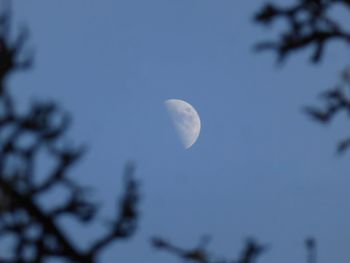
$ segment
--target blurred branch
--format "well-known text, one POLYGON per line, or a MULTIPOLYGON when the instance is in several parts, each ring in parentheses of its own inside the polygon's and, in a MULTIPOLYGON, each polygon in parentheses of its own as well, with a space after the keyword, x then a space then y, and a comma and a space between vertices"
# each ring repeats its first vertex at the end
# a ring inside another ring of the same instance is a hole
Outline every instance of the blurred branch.
POLYGON ((138 218, 137 208, 138 202, 138 187, 134 178, 132 165, 127 166, 125 173, 125 192, 119 204, 119 212, 112 221, 108 232, 101 238, 95 241, 91 247, 84 250, 70 240, 69 234, 57 223, 61 217, 75 218, 80 223, 91 223, 98 211, 96 204, 86 197, 87 188, 81 186, 68 176, 69 169, 79 160, 84 152, 85 147, 73 147, 64 143, 65 134, 70 124, 70 115, 61 112, 60 108, 53 102, 44 103, 38 102, 32 104, 27 113, 18 114, 11 95, 5 88, 5 80, 9 74, 19 69, 27 69, 31 64, 31 59, 20 60, 19 56, 25 46, 29 31, 21 31, 18 38, 12 44, 5 33, 9 24, 9 15, 5 13, 0 18, 0 243, 7 237, 11 237, 15 240, 10 243, 9 258, 0 258, 0 262, 43 262, 52 257, 71 262, 96 262, 98 255, 115 240, 132 236, 136 229, 138 218), (58 188, 65 188, 66 200, 53 202, 48 210, 43 208, 39 200, 45 199, 46 194, 58 188), (42 179, 37 178, 38 166, 43 161, 38 158, 43 152, 45 156, 45 161, 53 160, 56 166, 42 179))
MULTIPOLYGON (((350 25, 341 22, 335 14, 331 15, 330 10, 337 6, 344 8, 350 16, 350 0, 296 0, 294 4, 284 7, 270 3, 265 4, 254 16, 255 22, 262 25, 267 26, 282 20, 287 23, 287 27, 279 35, 277 40, 259 42, 255 47, 258 51, 273 50, 277 55, 280 63, 290 54, 296 51, 309 47, 313 47, 313 52, 311 56, 311 61, 316 64, 322 59, 326 46, 330 44, 333 40, 341 41, 350 46, 350 25)), ((343 70, 341 83, 334 88, 332 88, 322 94, 322 99, 324 102, 325 106, 321 108, 317 107, 305 107, 304 110, 312 119, 325 124, 329 123, 336 116, 341 112, 346 112, 350 118, 350 99, 348 96, 348 90, 350 86, 350 69, 347 68, 343 70)), ((337 152, 341 154, 350 147, 350 137, 339 141, 337 147, 337 152)))
POLYGON ((305 244, 307 252, 307 263, 316 263, 316 240, 313 238, 308 238, 305 240, 305 244))
POLYGON ((139 198, 138 193, 138 187, 136 182, 133 178, 133 174, 134 166, 130 164, 126 166, 125 177, 125 192, 123 196, 120 201, 119 208, 119 214, 116 220, 112 221, 109 225, 110 225, 110 231, 104 236, 95 242, 90 249, 90 253, 94 254, 98 254, 101 249, 118 239, 124 239, 130 237, 136 230, 138 214, 136 206, 139 198))
MULTIPOLYGON (((305 107, 304 109, 307 114, 314 120, 324 124, 328 124, 335 116, 342 112, 346 113, 349 118, 350 116, 350 98, 348 94, 350 86, 350 80, 348 76, 350 69, 346 68, 341 74, 342 78, 339 84, 335 87, 322 93, 321 97, 324 102, 325 106, 321 108, 317 107, 305 107)), ((346 138, 339 141, 337 147, 337 153, 340 154, 344 153, 350 146, 350 138, 346 138)))
POLYGON ((238 260, 219 259, 214 257, 206 248, 207 242, 194 248, 192 249, 185 249, 174 245, 167 241, 163 239, 155 236, 152 240, 152 245, 157 249, 166 251, 186 261, 201 263, 254 263, 258 257, 266 250, 266 247, 259 245, 254 239, 249 239, 244 247, 238 260))
POLYGON ((269 3, 264 5, 255 15, 254 20, 258 23, 267 26, 279 20, 283 20, 287 22, 287 29, 281 33, 279 40, 269 41, 264 41, 256 45, 257 51, 266 50, 272 50, 276 52, 278 56, 278 61, 282 62, 290 53, 311 46, 315 47, 310 60, 315 63, 320 61, 326 46, 333 40, 342 41, 350 45, 350 28, 344 29, 339 21, 328 15, 330 9, 337 5, 340 5, 350 10, 350 4, 349 0, 298 0, 294 5, 287 7, 283 7, 269 3))

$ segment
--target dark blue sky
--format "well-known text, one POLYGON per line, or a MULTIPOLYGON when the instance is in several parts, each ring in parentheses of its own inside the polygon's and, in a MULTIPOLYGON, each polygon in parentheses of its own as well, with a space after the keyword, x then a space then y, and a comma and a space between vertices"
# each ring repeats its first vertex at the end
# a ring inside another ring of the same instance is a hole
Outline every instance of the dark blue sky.
MULTIPOLYGON (((255 42, 274 36, 278 30, 266 30, 252 23, 252 15, 261 5, 263 1, 201 0, 140 0, 58 1, 38 0, 22 1, 16 0, 14 6, 16 27, 26 23, 31 30, 31 44, 36 50, 35 68, 29 72, 18 74, 11 79, 10 86, 23 107, 31 100, 39 98, 56 100, 75 117, 70 136, 72 142, 88 144, 90 150, 72 172, 73 177, 97 188, 93 198, 104 202, 101 219, 113 213, 114 199, 120 195, 123 165, 130 159, 137 163, 136 175, 141 183, 142 200, 140 208, 142 214, 137 234, 128 242, 117 243, 103 255, 102 262, 112 262, 116 257, 122 262, 139 262, 170 263, 179 261, 170 255, 154 252, 148 241, 151 236, 160 235, 186 247, 194 246, 202 235, 210 234, 214 237, 209 249, 222 256, 237 257, 245 239, 252 236, 271 246, 271 250, 262 257, 260 262, 304 262, 303 238, 310 235, 318 238, 320 262, 344 262, 349 259, 350 228, 349 155, 337 159, 334 154, 336 140, 348 135, 349 126, 342 115, 330 126, 324 127, 312 122, 302 112, 300 108, 317 102, 316 95, 336 82, 339 70, 348 62, 346 50, 342 45, 333 45, 326 53, 324 63, 315 67, 309 64, 307 50, 293 57, 282 68, 276 67, 274 54, 257 54, 251 51, 255 42), (184 150, 175 133, 162 101, 170 98, 181 98, 194 105, 201 117, 202 131, 196 144, 188 150, 184 150)), ((97 225, 90 228, 80 227, 73 223, 65 223, 75 239, 85 243, 101 232, 97 225)))

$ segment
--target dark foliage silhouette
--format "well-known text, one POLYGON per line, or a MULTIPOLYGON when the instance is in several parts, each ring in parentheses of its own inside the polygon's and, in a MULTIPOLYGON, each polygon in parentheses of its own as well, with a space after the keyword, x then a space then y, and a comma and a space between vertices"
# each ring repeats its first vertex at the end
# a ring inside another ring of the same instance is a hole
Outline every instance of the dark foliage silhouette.
POLYGON ((307 238, 305 241, 305 245, 307 250, 307 262, 310 263, 316 263, 316 243, 315 239, 311 238, 307 238))
POLYGON ((68 176, 69 170, 81 157, 84 152, 84 147, 74 147, 65 143, 65 133, 70 123, 70 116, 62 111, 55 102, 37 102, 32 104, 27 113, 18 113, 13 99, 6 87, 6 78, 16 70, 29 68, 32 61, 32 56, 21 59, 28 35, 28 31, 22 31, 16 41, 11 42, 7 33, 9 29, 9 13, 5 13, 0 18, 0 244, 9 246, 6 255, 0 255, 0 263, 43 262, 55 258, 65 262, 97 262, 99 254, 115 240, 128 238, 135 232, 138 216, 137 210, 138 196, 138 188, 133 176, 133 165, 127 165, 124 178, 125 192, 117 205, 119 210, 109 224, 107 233, 103 234, 98 240, 92 240, 88 249, 83 249, 74 243, 58 221, 65 217, 71 218, 83 224, 93 223, 98 212, 97 205, 86 197, 90 189, 81 186, 68 176), (59 188, 66 195, 66 199, 60 203, 50 203, 50 208, 46 208, 41 204, 48 194, 59 188), (46 163, 50 158, 55 164, 54 168, 44 177, 38 175, 38 168, 42 163, 46 163), (41 153, 45 155, 46 160, 38 159, 41 153))
MULTIPOLYGON (((348 76, 350 70, 346 68, 342 74, 342 78, 340 83, 333 88, 326 91, 321 94, 321 97, 325 105, 323 108, 315 107, 305 107, 305 112, 311 117, 315 120, 323 124, 327 124, 334 118, 337 113, 344 112, 350 117, 350 99, 348 95, 347 96, 347 91, 350 87, 350 80, 348 76)), ((337 152, 340 154, 344 152, 350 145, 350 137, 340 140, 337 145, 337 152)))
MULTIPOLYGON (((191 249, 186 249, 176 246, 169 242, 159 237, 152 238, 152 243, 155 248, 161 250, 166 251, 178 257, 186 262, 205 263, 255 263, 259 257, 269 249, 269 246, 259 244, 256 240, 252 239, 248 239, 239 256, 238 259, 224 259, 220 257, 213 256, 206 248, 208 239, 206 238, 202 240, 201 244, 191 249)), ((316 241, 312 238, 307 238, 305 241, 305 246, 307 251, 306 260, 307 263, 316 263, 316 241)))
POLYGON ((329 10, 336 5, 341 5, 350 10, 350 0, 298 0, 294 5, 287 7, 282 7, 269 3, 264 6, 255 16, 255 21, 264 25, 269 25, 280 19, 284 19, 288 24, 287 28, 280 36, 278 40, 274 41, 267 41, 259 43, 256 47, 258 50, 273 49, 277 54, 280 62, 288 55, 293 52, 311 46, 315 47, 311 56, 311 61, 315 63, 320 61, 326 46, 332 40, 344 41, 345 43, 350 44, 350 30, 348 24, 346 29, 341 26, 341 23, 329 15, 329 10))
POLYGON ((176 255, 184 260, 189 261, 200 263, 254 263, 257 257, 265 251, 267 247, 259 245, 254 239, 249 239, 244 247, 238 260, 230 260, 214 257, 206 248, 207 243, 208 239, 203 239, 201 244, 192 249, 184 249, 171 244, 171 243, 164 240, 156 237, 152 241, 153 246, 158 249, 165 250, 176 255))
MULTIPOLYGON (((264 50, 273 50, 277 55, 279 62, 282 62, 286 57, 294 52, 310 47, 312 47, 311 62, 316 63, 321 61, 326 47, 333 41, 340 41, 350 46, 350 25, 342 22, 330 11, 336 7, 342 7, 350 14, 350 0, 297 0, 294 4, 284 7, 270 3, 265 4, 256 14, 254 18, 255 22, 267 26, 277 22, 277 20, 283 20, 287 22, 287 28, 280 34, 278 39, 273 41, 265 41, 257 44, 255 48, 259 51, 264 50)), ((350 84, 350 72, 348 67, 343 70, 341 83, 322 94, 322 98, 325 104, 325 108, 305 107, 305 112, 315 120, 325 124, 329 123, 338 113, 344 111, 350 114, 350 101, 346 94, 346 89, 348 89, 350 84)), ((350 145, 350 137, 339 141, 337 147, 337 153, 343 153, 350 145)))

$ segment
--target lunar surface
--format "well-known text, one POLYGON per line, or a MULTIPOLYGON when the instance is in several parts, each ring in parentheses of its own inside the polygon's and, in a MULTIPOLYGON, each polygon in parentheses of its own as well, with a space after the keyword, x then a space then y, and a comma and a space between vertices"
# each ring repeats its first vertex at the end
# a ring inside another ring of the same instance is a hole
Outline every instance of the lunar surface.
POLYGON ((182 100, 178 99, 168 99, 164 103, 172 119, 172 121, 179 136, 183 145, 186 149, 190 148, 197 140, 199 136, 201 128, 201 122, 198 114, 194 107, 188 103, 182 100))

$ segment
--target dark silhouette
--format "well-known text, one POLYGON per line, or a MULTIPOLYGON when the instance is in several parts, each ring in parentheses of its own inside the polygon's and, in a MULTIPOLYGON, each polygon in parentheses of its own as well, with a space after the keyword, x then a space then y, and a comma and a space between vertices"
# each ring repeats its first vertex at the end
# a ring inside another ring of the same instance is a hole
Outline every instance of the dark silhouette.
MULTIPOLYGON (((185 260, 200 263, 254 263, 257 257, 265 251, 267 247, 259 245, 254 239, 249 239, 246 243, 245 247, 244 247, 238 260, 228 260, 214 257, 211 253, 208 252, 206 248, 207 242, 196 247, 192 249, 185 249, 175 246, 168 242, 160 238, 153 238, 152 243, 155 248, 165 250, 176 255, 185 260)), ((208 241, 205 238, 204 241, 208 241)))
MULTIPOLYGON (((321 97, 324 102, 325 106, 321 109, 318 107, 305 107, 305 112, 309 115, 315 120, 321 123, 328 124, 339 112, 345 112, 349 118, 350 116, 350 99, 347 94, 347 90, 350 86, 350 81, 345 77, 348 73, 349 69, 345 69, 342 75, 343 76, 340 84, 333 88, 326 91, 321 94, 321 97)), ((339 141, 337 145, 337 153, 340 154, 344 152, 350 145, 350 138, 346 138, 339 141)))
MULTIPOLYGON (((266 252, 269 248, 269 246, 259 244, 256 240, 252 239, 248 239, 245 244, 238 259, 223 259, 222 257, 218 257, 209 252, 206 247, 208 242, 208 238, 204 238, 201 243, 201 244, 191 249, 185 249, 174 245, 170 242, 158 237, 154 237, 151 241, 153 245, 156 249, 166 251, 178 257, 186 262, 205 263, 256 263, 259 256, 266 252)), ((306 254, 306 263, 317 263, 316 254, 316 243, 315 239, 310 237, 305 240, 306 254)))
POLYGON ((307 251, 307 262, 310 263, 316 263, 316 241, 312 238, 307 238, 305 241, 305 243, 307 251))
POLYGON ((28 54, 23 58, 19 60, 19 56, 23 54, 24 45, 28 38, 29 34, 28 29, 23 29, 15 41, 11 43, 9 35, 10 27, 10 2, 5 2, 7 5, 5 12, 1 15, 0 22, 0 62, 0 96, 3 96, 5 91, 5 83, 7 76, 9 76, 11 72, 18 70, 28 69, 32 65, 33 59, 33 53, 28 54))
POLYGON ((280 35, 278 40, 274 41, 267 41, 259 43, 256 47, 258 50, 273 49, 278 55, 279 61, 282 61, 285 57, 293 52, 311 46, 315 47, 310 60, 315 63, 320 61, 326 46, 332 40, 344 41, 345 43, 350 44, 350 29, 344 29, 336 19, 330 16, 328 11, 336 5, 341 5, 349 9, 350 7, 350 1, 346 0, 297 0, 296 3, 288 7, 283 7, 269 3, 267 4, 257 12, 254 18, 256 22, 265 25, 269 25, 281 18, 288 23, 288 28, 280 35))
POLYGON ((93 222, 98 211, 97 205, 86 197, 89 188, 81 186, 68 176, 69 169, 79 160, 84 152, 84 147, 74 147, 65 143, 64 136, 70 124, 70 116, 62 112, 58 105, 52 102, 34 102, 26 113, 18 113, 10 93, 6 88, 6 78, 16 70, 29 68, 32 58, 18 60, 26 42, 28 31, 22 31, 15 42, 11 43, 6 32, 9 30, 9 12, 0 16, 0 244, 9 246, 7 255, 0 255, 0 263, 45 262, 49 259, 55 258, 65 262, 79 262, 83 263, 96 262, 101 252, 115 240, 129 238, 136 230, 138 215, 137 211, 138 197, 138 186, 133 177, 133 168, 131 164, 127 165, 124 178, 125 192, 117 205, 119 209, 114 219, 110 220, 107 233, 103 234, 99 239, 92 241, 90 246, 84 250, 72 242, 68 234, 57 221, 64 217, 69 217, 83 224, 87 224, 93 222), (40 204, 47 194, 58 188, 63 189, 66 194, 66 198, 63 202, 51 203, 49 208, 45 208, 40 204), (38 177, 37 168, 43 160, 38 160, 39 153, 44 153, 46 160, 51 159, 55 162, 54 168, 43 178, 38 177), (7 242, 8 238, 12 238, 12 242, 7 242))
MULTIPOLYGON (((350 26, 347 24, 342 24, 337 17, 331 15, 330 10, 336 6, 342 7, 350 13, 350 0, 298 0, 292 5, 285 7, 270 3, 264 5, 254 16, 254 21, 265 26, 271 25, 279 20, 283 20, 287 22, 287 28, 279 36, 277 40, 258 43, 255 48, 259 51, 266 50, 273 50, 277 54, 279 62, 283 62, 286 57, 294 52, 313 46, 313 52, 311 56, 311 60, 314 64, 320 62, 323 56, 326 46, 333 41, 341 41, 350 46, 350 26)), ((339 112, 345 111, 350 117, 350 99, 346 94, 345 90, 349 88, 350 84, 350 68, 345 68, 342 73, 341 79, 341 83, 322 94, 322 98, 325 102, 326 106, 322 109, 313 107, 305 107, 305 112, 315 120, 325 124, 329 123, 339 112)), ((339 141, 337 147, 337 153, 343 153, 350 145, 350 138, 346 138, 339 141)))
POLYGON ((185 260, 189 260, 206 263, 211 262, 209 254, 206 250, 204 245, 203 244, 192 249, 187 250, 173 245, 166 241, 160 238, 152 238, 152 243, 155 248, 166 250, 177 255, 185 260))

